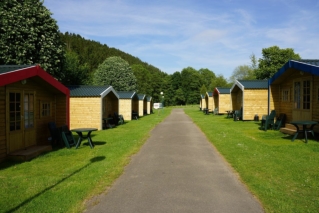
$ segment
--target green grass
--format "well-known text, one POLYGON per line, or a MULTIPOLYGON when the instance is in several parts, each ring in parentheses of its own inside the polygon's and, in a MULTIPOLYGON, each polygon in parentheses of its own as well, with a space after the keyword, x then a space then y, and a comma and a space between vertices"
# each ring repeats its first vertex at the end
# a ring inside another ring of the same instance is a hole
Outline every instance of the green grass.
MULTIPOLYGON (((138 121, 134 120, 114 128, 91 133, 95 146, 92 150, 85 139, 77 151, 74 147, 70 149, 60 149, 42 155, 28 162, 20 163, 8 162, 0 164, 0 212, 81 212, 85 208, 84 204, 86 200, 93 196, 103 192, 122 174, 124 168, 128 163, 132 155, 137 152, 147 139, 151 130, 167 116, 172 109, 166 108, 159 115, 157 109, 154 114, 145 116, 138 121)), ((76 134, 74 139, 78 140, 76 134)))
POLYGON ((300 138, 291 143, 291 136, 285 135, 278 131, 269 130, 266 132, 259 129, 259 122, 247 121, 239 121, 235 122, 231 119, 224 118, 227 116, 220 115, 216 116, 212 115, 205 115, 196 108, 189 107, 184 110, 201 129, 239 175, 241 179, 259 199, 267 212, 319 212, 319 142, 310 137, 307 145, 300 138))
MULTIPOLYGON (((93 196, 104 192, 122 173, 125 166, 130 161, 130 156, 137 152, 147 139, 150 131, 170 113, 172 107, 164 110, 159 114, 148 115, 137 121, 131 121, 117 128, 94 132, 92 134, 92 138, 96 146, 91 150, 87 143, 82 144, 79 149, 60 149, 40 156, 32 161, 23 163, 0 163, 0 212, 81 212, 85 207, 85 201, 93 196)), ((183 106, 186 112, 201 129, 239 175, 241 179, 261 202, 267 212, 319 212, 319 142, 310 138, 307 145, 300 138, 291 143, 291 138, 277 131, 270 130, 266 132, 259 130, 259 123, 251 122, 234 121, 223 116, 205 115, 199 110, 198 106, 183 106)))

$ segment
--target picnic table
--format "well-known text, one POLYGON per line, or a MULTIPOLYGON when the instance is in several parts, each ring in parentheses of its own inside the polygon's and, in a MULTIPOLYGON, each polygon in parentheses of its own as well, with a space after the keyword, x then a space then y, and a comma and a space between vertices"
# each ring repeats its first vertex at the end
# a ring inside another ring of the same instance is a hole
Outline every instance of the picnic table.
POLYGON ((93 131, 97 131, 97 128, 75 128, 77 129, 73 129, 69 131, 76 132, 78 134, 79 138, 76 145, 76 150, 81 143, 83 138, 84 138, 83 136, 83 132, 87 132, 87 136, 86 136, 88 140, 90 147, 93 148, 94 146, 93 142, 91 138, 91 132, 93 131))
POLYGON ((232 110, 228 110, 226 112, 227 114, 227 118, 232 118, 234 113, 234 111, 232 110))
POLYGON ((211 109, 205 108, 203 110, 205 115, 209 115, 209 110, 211 109))
POLYGON ((295 126, 297 131, 296 132, 294 136, 291 141, 294 141, 298 135, 300 133, 304 133, 305 141, 307 144, 307 134, 308 132, 312 133, 312 134, 314 138, 314 134, 313 129, 316 124, 318 124, 318 122, 314 121, 310 121, 304 120, 306 121, 294 121, 290 123, 295 126), (302 126, 302 129, 298 128, 301 126, 302 126))

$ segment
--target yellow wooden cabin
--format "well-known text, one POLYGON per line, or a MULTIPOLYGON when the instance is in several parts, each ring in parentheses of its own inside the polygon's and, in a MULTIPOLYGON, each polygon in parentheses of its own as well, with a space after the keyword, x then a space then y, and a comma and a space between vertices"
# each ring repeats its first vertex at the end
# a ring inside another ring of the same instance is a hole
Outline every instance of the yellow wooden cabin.
MULTIPOLYGON (((298 60, 300 61, 290 60, 269 80, 269 103, 270 109, 275 109, 278 116, 281 113, 286 114, 286 123, 294 121, 303 120, 319 121, 319 60, 298 60)), ((315 125, 314 131, 319 132, 319 125, 315 125)), ((287 127, 290 128, 291 126, 288 123, 287 127)))
POLYGON ((268 80, 236 80, 230 90, 231 98, 231 110, 242 110, 242 120, 254 120, 256 114, 260 117, 268 113, 268 80))
POLYGON ((205 94, 201 94, 200 97, 200 105, 199 103, 200 110, 201 110, 206 107, 205 100, 205 94))
POLYGON ((231 101, 230 92, 230 88, 226 88, 216 87, 214 90, 213 94, 214 104, 215 108, 219 109, 217 111, 218 114, 224 114, 228 112, 225 112, 231 110, 231 101))
POLYGON ((144 94, 138 94, 139 100, 139 113, 138 113, 140 117, 145 116, 143 115, 147 115, 147 96, 144 94))
POLYGON ((147 114, 149 114, 153 113, 153 100, 151 96, 147 96, 147 114))
POLYGON ((132 91, 118 91, 119 99, 119 114, 122 114, 125 120, 132 120, 132 113, 138 113, 139 111, 139 98, 136 92, 132 91))
POLYGON ((105 119, 109 117, 113 117, 114 113, 119 114, 119 97, 117 93, 112 86, 105 85, 103 86, 76 85, 71 86, 67 86, 70 90, 70 129, 79 128, 96 128, 102 130, 105 126, 105 119))
POLYGON ((203 107, 204 108, 208 109, 209 112, 213 112, 215 107, 214 102, 213 96, 213 92, 206 92, 205 97, 205 103, 203 107))
POLYGON ((65 125, 69 125, 69 90, 44 70, 38 65, 5 65, 0 67, 0 120, 0 161, 10 158, 14 158, 20 160, 28 160, 44 151, 53 150, 50 141, 50 132, 48 126, 48 122, 55 122, 57 126, 65 125))

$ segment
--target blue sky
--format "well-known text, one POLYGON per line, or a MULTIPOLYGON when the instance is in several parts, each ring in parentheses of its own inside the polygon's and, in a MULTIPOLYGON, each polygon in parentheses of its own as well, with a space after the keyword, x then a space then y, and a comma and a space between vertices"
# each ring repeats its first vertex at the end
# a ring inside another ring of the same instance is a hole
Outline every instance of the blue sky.
POLYGON ((319 59, 319 0, 202 0, 44 0, 44 5, 53 13, 52 17, 56 20, 61 32, 68 32, 78 34, 87 39, 93 40, 121 50, 139 58, 143 61, 156 67, 169 74, 190 66, 196 69, 207 68, 217 74, 222 74, 226 79, 230 77, 236 67, 240 65, 250 65, 250 55, 255 54, 257 59, 262 57, 261 49, 276 45, 282 48, 293 48, 303 59, 319 59))

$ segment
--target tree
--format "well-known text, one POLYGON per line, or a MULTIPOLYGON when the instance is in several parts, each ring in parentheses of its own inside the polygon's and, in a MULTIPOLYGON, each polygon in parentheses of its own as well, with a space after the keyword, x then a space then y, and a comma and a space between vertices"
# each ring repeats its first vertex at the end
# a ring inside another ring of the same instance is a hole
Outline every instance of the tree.
POLYGON ((58 27, 55 20, 51 16, 51 12, 44 6, 42 1, 36 0, 2 0, 0 3, 0 64, 40 64, 41 67, 52 75, 60 80, 64 77, 61 71, 62 66, 64 62, 64 48, 60 39, 58 27))
POLYGON ((128 63, 120 57, 114 56, 115 57, 110 57, 105 60, 102 64, 100 64, 94 74, 94 78, 93 83, 96 85, 111 85, 117 91, 135 91, 136 89, 136 78, 133 73, 128 63))
POLYGON ((210 91, 212 91, 217 87, 228 87, 232 84, 230 83, 228 83, 226 79, 225 79, 223 75, 219 74, 221 75, 217 75, 217 77, 212 79, 211 84, 210 91))
POLYGON ((207 91, 207 89, 205 85, 202 85, 201 89, 200 90, 200 94, 205 94, 207 91))
POLYGON ((208 88, 210 86, 212 78, 216 78, 216 76, 214 72, 209 70, 210 69, 205 68, 205 69, 202 68, 198 71, 201 77, 202 84, 204 85, 208 88))
POLYGON ((195 104, 199 102, 199 95, 201 84, 201 78, 199 72, 195 70, 195 69, 191 67, 187 67, 182 70, 181 75, 182 83, 181 88, 183 91, 186 105, 187 104, 195 104))
POLYGON ((247 65, 241 65, 237 67, 236 67, 232 74, 230 78, 230 82, 235 82, 236 79, 245 80, 249 80, 256 79, 255 76, 254 70, 249 66, 247 65))
POLYGON ((135 64, 131 66, 133 73, 137 80, 137 86, 136 91, 139 93, 150 95, 152 93, 151 82, 151 75, 149 71, 146 67, 141 64, 135 64))
POLYGON ((262 56, 263 56, 259 61, 258 69, 255 72, 256 78, 259 79, 268 79, 272 77, 282 66, 290 60, 293 59, 299 60, 300 58, 299 54, 294 53, 294 50, 291 48, 281 49, 277 46, 273 46, 271 47, 262 49, 262 56))
POLYGON ((67 51, 66 52, 66 57, 65 62, 63 66, 63 70, 64 76, 61 82, 66 85, 77 85, 90 84, 90 80, 89 67, 86 65, 80 65, 79 61, 78 56, 75 52, 67 51))

